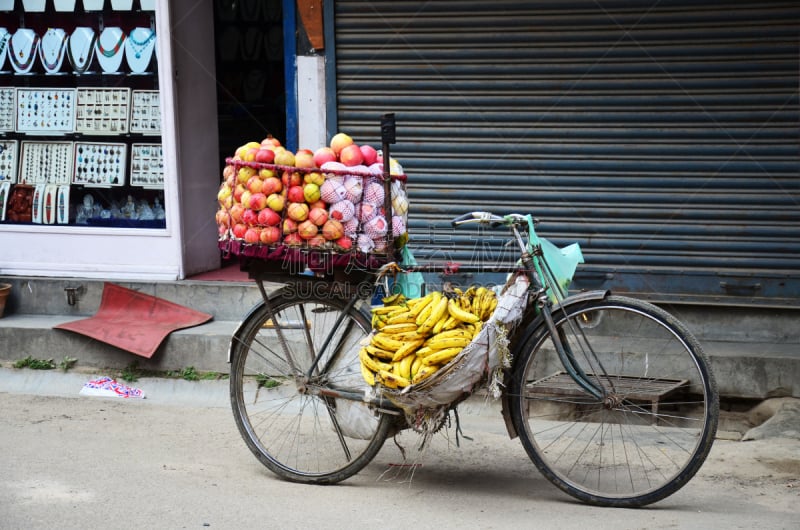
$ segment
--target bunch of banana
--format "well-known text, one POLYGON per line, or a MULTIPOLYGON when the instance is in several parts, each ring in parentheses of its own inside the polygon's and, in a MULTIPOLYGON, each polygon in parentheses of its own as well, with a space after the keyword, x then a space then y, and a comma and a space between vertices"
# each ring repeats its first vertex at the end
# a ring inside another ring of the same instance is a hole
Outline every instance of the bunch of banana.
POLYGON ((372 324, 376 332, 371 336, 369 344, 359 351, 363 376, 370 386, 379 383, 390 388, 402 388, 426 379, 451 360, 480 333, 482 323, 488 319, 497 304, 495 293, 484 287, 476 287, 463 292, 458 289, 446 294, 440 291, 434 291, 423 297, 405 300, 401 295, 383 299, 384 306, 372 309, 372 324))

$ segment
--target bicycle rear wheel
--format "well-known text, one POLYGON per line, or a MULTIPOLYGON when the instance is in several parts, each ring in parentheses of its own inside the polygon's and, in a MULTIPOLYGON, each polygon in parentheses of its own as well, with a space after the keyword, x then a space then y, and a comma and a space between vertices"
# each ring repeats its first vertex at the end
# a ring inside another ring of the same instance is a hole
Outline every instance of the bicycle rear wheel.
POLYGON ((353 475, 367 465, 382 447, 392 420, 392 416, 375 412, 365 402, 322 396, 317 391, 328 389, 353 392, 363 396, 366 385, 361 374, 358 352, 359 342, 371 331, 370 319, 355 307, 346 312, 347 301, 335 296, 324 285, 316 285, 313 298, 298 296, 285 289, 270 297, 269 309, 265 303, 253 310, 232 338, 231 357, 230 397, 236 424, 248 447, 265 466, 284 479, 304 483, 327 484, 339 482, 353 475), (279 338, 278 326, 283 336, 285 349, 279 338), (312 369, 313 362, 319 354, 318 364, 312 369))
POLYGON ((565 370, 545 326, 541 326, 521 341, 515 355, 516 362, 510 388, 511 412, 523 446, 534 463, 544 476, 565 492, 589 504, 625 507, 642 506, 662 499, 678 490, 698 471, 709 452, 716 432, 719 406, 715 382, 703 350, 687 328, 666 312, 648 303, 624 297, 610 296, 605 299, 577 302, 555 310, 553 316, 560 338, 574 357, 574 363, 598 387, 603 389, 607 396, 600 400, 579 386, 565 370))

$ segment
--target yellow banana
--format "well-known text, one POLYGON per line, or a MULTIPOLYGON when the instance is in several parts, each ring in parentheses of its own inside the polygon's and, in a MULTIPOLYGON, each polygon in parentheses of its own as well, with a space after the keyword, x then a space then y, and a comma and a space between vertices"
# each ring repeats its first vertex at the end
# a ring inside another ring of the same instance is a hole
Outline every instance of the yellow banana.
POLYGON ((411 367, 416 357, 412 355, 408 355, 398 362, 396 366, 398 367, 397 375, 405 379, 410 381, 411 377, 411 367))
POLYGON ((450 318, 448 313, 444 317, 439 319, 435 324, 432 330, 432 334, 435 336, 443 331, 445 323, 447 322, 449 318, 450 318))
POLYGON ((462 322, 450 316, 448 311, 448 315, 442 327, 442 332, 452 330, 462 322))
POLYGON ((415 377, 419 370, 423 365, 422 360, 422 358, 417 356, 411 356, 413 359, 411 366, 411 374, 412 382, 414 377, 415 377))
POLYGON ((386 306, 395 306, 403 304, 406 300, 405 296, 401 293, 397 293, 390 295, 381 299, 382 303, 386 306))
POLYGON ((419 340, 406 343, 393 354, 392 361, 395 362, 401 360, 407 357, 412 357, 411 353, 412 354, 423 344, 423 340, 419 340))
POLYGON ((372 344, 382 349, 394 352, 403 346, 404 342, 396 339, 392 338, 392 335, 388 335, 380 332, 373 335, 371 340, 372 344))
POLYGON ((386 315, 393 312, 397 310, 397 306, 379 306, 371 308, 372 314, 377 315, 386 315))
POLYGON ((461 349, 468 345, 471 341, 471 337, 445 337, 443 338, 435 337, 425 343, 426 346, 432 350, 436 351, 451 348, 457 348, 461 349))
POLYGON ((373 372, 377 372, 381 370, 386 370, 391 369, 391 364, 378 361, 370 356, 364 347, 359 351, 359 355, 362 365, 364 365, 373 372))
POLYGON ((450 315, 459 320, 463 322, 472 323, 479 321, 479 318, 474 314, 463 309, 456 304, 454 300, 450 300, 448 303, 448 311, 450 315))
POLYGON ((401 324, 410 323, 415 323, 415 318, 408 309, 407 310, 396 313, 389 314, 386 322, 387 325, 401 324))
POLYGON ((362 362, 361 367, 362 376, 369 386, 374 386, 375 382, 375 376, 373 372, 362 362))
POLYGON ((420 312, 426 308, 429 303, 433 300, 433 293, 429 293, 423 297, 416 299, 412 299, 407 303, 410 308, 410 311, 415 318, 419 315, 420 312))
POLYGON ((461 327, 451 330, 443 331, 436 335, 428 339, 428 342, 439 339, 453 337, 469 337, 471 336, 470 332, 463 327, 461 327))
POLYGON ((417 331, 417 325, 413 323, 404 323, 388 324, 388 323, 381 328, 382 332, 390 335, 399 333, 408 332, 412 332, 417 331))
MULTIPOLYGON (((432 331, 436 324, 445 317, 447 313, 448 297, 440 296, 433 307, 429 315, 419 327, 419 332, 422 334, 426 334, 432 331)), ((424 311, 420 316, 425 313, 424 311)))
POLYGON ((381 370, 377 372, 378 378, 381 383, 391 388, 402 388, 407 386, 411 384, 411 383, 408 379, 395 374, 388 370, 381 370))
POLYGON ((438 366, 431 366, 423 365, 419 369, 415 375, 412 379, 412 385, 426 379, 432 375, 438 370, 438 366))
POLYGON ((444 364, 449 361, 461 352, 463 348, 456 347, 452 348, 448 348, 436 351, 422 358, 422 362, 426 365, 444 364))
POLYGON ((430 302, 417 314, 416 319, 417 326, 421 326, 426 321, 441 298, 442 296, 440 292, 434 291, 431 295, 432 297, 430 302))
POLYGON ((370 344, 365 347, 366 351, 372 356, 382 359, 390 360, 394 357, 394 352, 390 351, 384 350, 374 345, 370 344))

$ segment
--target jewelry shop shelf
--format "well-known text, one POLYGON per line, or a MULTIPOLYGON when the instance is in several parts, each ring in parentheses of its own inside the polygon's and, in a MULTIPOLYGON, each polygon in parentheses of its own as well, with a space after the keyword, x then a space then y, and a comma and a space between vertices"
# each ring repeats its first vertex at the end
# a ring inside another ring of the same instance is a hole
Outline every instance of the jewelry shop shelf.
POLYGON ((17 173, 17 167, 18 143, 16 140, 12 140, 0 139, 0 183, 5 182, 16 183, 17 173))
POLYGON ((89 187, 116 187, 125 185, 125 173, 127 158, 127 144, 120 143, 75 142, 74 149, 74 170, 72 183, 89 187))
POLYGON ((22 141, 19 155, 20 165, 18 182, 22 184, 36 185, 41 184, 69 184, 72 171, 72 164, 73 142, 67 141, 54 142, 22 141))

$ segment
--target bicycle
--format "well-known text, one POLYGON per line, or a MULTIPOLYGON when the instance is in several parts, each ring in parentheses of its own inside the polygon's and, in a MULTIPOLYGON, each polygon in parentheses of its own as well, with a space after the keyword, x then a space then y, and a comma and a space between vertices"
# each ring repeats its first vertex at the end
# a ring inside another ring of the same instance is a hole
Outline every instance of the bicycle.
MULTIPOLYGON (((474 223, 509 229, 519 250, 519 262, 508 271, 526 276, 529 283, 524 317, 510 337, 511 367, 505 371, 502 399, 510 437, 518 437, 537 470, 562 491, 589 504, 620 507, 640 507, 663 499, 683 487, 699 470, 711 448, 718 423, 719 399, 707 357, 690 331, 672 315, 650 303, 601 291, 583 292, 568 297, 546 257, 532 216, 515 214, 499 216, 486 212, 471 212, 453 220, 453 227, 474 223)), ((334 484, 356 474, 376 456, 388 436, 410 426, 400 409, 383 395, 366 393, 357 353, 360 343, 372 332, 369 305, 372 289, 358 289, 375 281, 375 275, 365 271, 345 283, 294 277, 274 293, 267 293, 263 275, 256 266, 252 271, 264 300, 253 308, 232 336, 229 352, 231 365, 230 396, 237 427, 249 448, 264 465, 284 480, 313 484, 334 484)))

